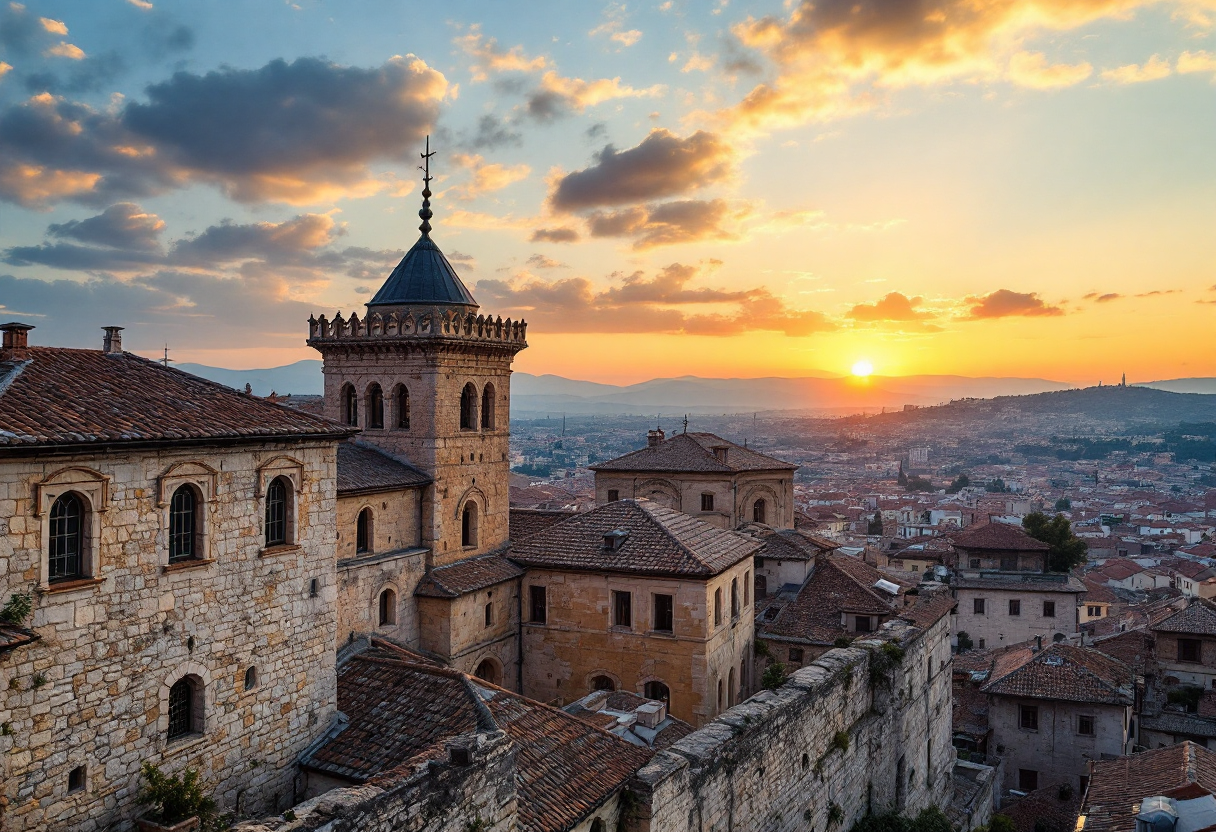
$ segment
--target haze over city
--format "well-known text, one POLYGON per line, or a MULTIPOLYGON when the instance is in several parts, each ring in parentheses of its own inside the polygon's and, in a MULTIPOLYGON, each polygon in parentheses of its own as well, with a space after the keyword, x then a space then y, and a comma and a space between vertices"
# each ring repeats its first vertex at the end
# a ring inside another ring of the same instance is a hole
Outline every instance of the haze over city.
POLYGON ((483 307, 543 330, 515 369, 616 384, 687 374, 715 377, 944 374, 1033 377, 1078 384, 1216 375, 1210 332, 1216 307, 1216 85, 1216 7, 1208 0, 879 4, 875 2, 570 4, 427 3, 46 2, 4 5, 0 90, 0 315, 36 323, 45 343, 90 347, 100 326, 121 322, 136 353, 229 368, 270 367, 312 357, 302 326, 312 312, 359 309, 416 237, 420 150, 431 135, 435 237, 483 307))

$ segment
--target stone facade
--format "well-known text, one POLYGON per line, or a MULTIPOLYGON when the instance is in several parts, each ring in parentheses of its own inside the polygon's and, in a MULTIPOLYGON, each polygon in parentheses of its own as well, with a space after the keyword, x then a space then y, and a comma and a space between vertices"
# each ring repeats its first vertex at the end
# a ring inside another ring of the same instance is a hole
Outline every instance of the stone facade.
POLYGON ((1033 585, 1015 580, 1005 584, 997 581, 969 582, 966 578, 956 580, 954 594, 958 601, 958 613, 956 617, 956 633, 966 632, 978 648, 999 648, 1030 641, 1040 636, 1045 644, 1051 644, 1058 634, 1064 638, 1079 632, 1079 613, 1077 601, 1084 589, 1076 579, 1065 580, 1065 576, 1059 576, 1058 586, 1036 580, 1033 585), (1010 601, 1016 602, 1017 615, 1011 613, 1010 601), (1049 615, 1050 609, 1049 604, 1054 604, 1054 614, 1049 615), (976 604, 982 601, 982 611, 976 604))
POLYGON ((742 472, 733 474, 656 472, 621 472, 597 471, 595 479, 596 502, 601 505, 609 501, 609 491, 615 491, 620 499, 646 498, 666 507, 682 511, 723 529, 733 529, 752 520, 756 500, 765 500, 766 523, 776 528, 794 528, 793 471, 784 470, 768 472, 742 472), (713 497, 713 509, 702 510, 703 494, 713 497))
POLYGON ((639 772, 635 788, 642 802, 634 828, 640 832, 703 832, 731 829, 797 830, 848 829, 868 811, 894 808, 911 815, 931 805, 944 806, 949 802, 955 756, 951 743, 951 654, 948 616, 943 616, 922 631, 901 622, 892 623, 876 639, 828 652, 814 663, 796 672, 779 690, 761 692, 660 754, 639 772), (898 661, 879 647, 882 641, 902 642, 904 653, 898 661))
POLYGON ((524 694, 540 701, 561 704, 577 700, 595 688, 596 677, 608 677, 615 688, 645 695, 647 682, 662 682, 670 691, 669 711, 675 717, 700 726, 748 695, 754 687, 750 672, 754 627, 753 599, 749 588, 751 561, 746 559, 708 580, 651 577, 635 574, 592 573, 530 568, 522 583, 525 605, 533 585, 546 587, 547 613, 545 624, 529 622, 530 611, 525 607, 522 640, 524 694), (653 599, 656 594, 673 595, 674 628, 670 634, 654 631, 653 599), (632 593, 632 623, 629 628, 613 625, 613 591, 632 593), (732 582, 738 587, 740 609, 732 617, 730 598, 732 582), (715 623, 713 610, 717 594, 722 594, 722 622, 715 623), (720 683, 723 705, 717 703, 720 683))
POLYGON ((420 597, 415 598, 422 632, 420 647, 423 651, 445 657, 447 665, 457 670, 474 675, 511 690, 519 690, 519 581, 511 580, 451 599, 420 597))
POLYGON ((1216 688, 1216 636, 1191 633, 1180 633, 1155 630, 1156 656, 1162 678, 1178 680, 1167 684, 1195 685, 1207 689, 1216 688))
POLYGON ((4 829, 125 829, 136 814, 141 762, 153 762, 171 773, 193 766, 224 810, 263 811, 292 804, 295 760, 312 739, 327 728, 335 711, 335 442, 306 440, 232 447, 202 447, 3 459, 0 466, 0 597, 34 591, 32 624, 42 639, 9 655, 0 666, 0 719, 8 729, 0 739, 5 805, 0 820, 4 829), (49 585, 46 560, 49 505, 67 490, 80 495, 86 504, 87 579, 49 585), (183 482, 198 489, 203 517, 199 559, 168 565, 168 499, 183 482), (263 533, 266 487, 278 475, 292 482, 289 545, 265 548, 263 533), (195 733, 167 741, 169 688, 186 676, 195 686, 195 733), (69 772, 84 767, 84 787, 69 792, 69 772))

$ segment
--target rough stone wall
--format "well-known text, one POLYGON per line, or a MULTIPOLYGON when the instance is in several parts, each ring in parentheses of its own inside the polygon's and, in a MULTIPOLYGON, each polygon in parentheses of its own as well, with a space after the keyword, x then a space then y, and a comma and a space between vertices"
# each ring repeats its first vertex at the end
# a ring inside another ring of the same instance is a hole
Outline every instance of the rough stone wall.
POLYGON ((402 490, 363 495, 339 496, 337 500, 337 556, 339 561, 423 546, 420 528, 420 489, 400 489, 402 490), (371 508, 373 538, 370 552, 357 553, 357 517, 364 508, 371 508))
POLYGON ((718 678, 724 681, 724 705, 730 701, 725 689, 733 667, 737 688, 750 689, 750 679, 741 679, 740 667, 749 668, 754 618, 751 594, 741 595, 752 565, 748 558, 710 582, 532 569, 524 578, 523 598, 530 598, 530 585, 546 586, 548 608, 546 624, 523 623, 523 694, 543 702, 571 702, 593 690, 592 679, 602 674, 612 679, 616 688, 642 694, 648 681, 664 682, 671 691, 670 712, 676 717, 698 725, 717 714, 716 689, 718 678), (653 631, 654 594, 673 595, 674 631, 671 635, 653 631), (612 626, 612 591, 632 592, 633 627, 628 629, 612 626), (715 588, 723 589, 723 623, 714 627, 712 606, 715 588), (730 613, 730 583, 734 579, 740 587, 740 613, 733 620, 730 613))
POLYGON ((339 642, 350 641, 362 635, 373 633, 412 647, 420 645, 420 621, 413 593, 425 572, 425 551, 409 550, 395 555, 375 555, 348 561, 339 561, 337 572, 337 635, 339 642), (396 623, 380 624, 379 596, 386 588, 396 593, 396 623))
POLYGON ((450 667, 473 675, 482 661, 488 660, 494 668, 494 677, 485 680, 515 691, 519 686, 518 648, 519 644, 519 580, 511 580, 443 603, 448 603, 449 651, 450 667), (485 610, 487 603, 492 609, 492 620, 490 626, 485 624, 485 610))
POLYGON ((996 752, 1003 758, 1004 768, 1002 790, 1019 789, 1019 769, 1038 771, 1037 788, 1059 783, 1068 783, 1075 789, 1081 790, 1080 778, 1088 775, 1088 761, 1120 756, 1131 751, 1126 742, 1133 708, 997 696, 991 696, 989 711, 989 723, 992 733, 989 748, 1004 747, 996 752), (1023 705, 1038 707, 1038 728, 1033 730, 1021 728, 1019 707, 1023 705), (1078 715, 1092 715, 1095 725, 1095 736, 1078 734, 1078 715))
POLYGON ((295 758, 328 725, 336 705, 334 662, 335 592, 334 539, 336 456, 334 444, 313 442, 228 449, 202 448, 0 462, 0 598, 44 584, 45 514, 35 514, 36 484, 65 467, 81 466, 110 479, 94 492, 105 492, 106 510, 96 512, 94 574, 100 581, 65 591, 36 591, 32 625, 42 640, 0 659, 0 719, 9 729, 0 739, 4 830, 122 830, 140 810, 135 803, 142 761, 154 762, 170 773, 193 766, 225 810, 259 811, 291 803, 295 758), (162 503, 158 477, 184 471, 198 472, 215 498, 203 503, 209 563, 167 569, 167 505, 162 503), (263 464, 286 457, 298 461, 296 546, 263 551, 263 464), (204 727, 203 734, 166 742, 168 686, 187 674, 203 681, 204 727), (68 772, 86 766, 86 788, 68 794, 68 772), (257 686, 245 691, 245 674, 256 666, 257 686))
POLYGON ((668 472, 635 472, 627 474, 611 472, 597 472, 595 477, 596 501, 601 505, 608 503, 608 490, 616 490, 621 499, 648 498, 668 507, 684 512, 724 529, 732 529, 753 519, 753 504, 758 499, 766 499, 766 523, 775 528, 793 528, 793 481, 790 472, 776 473, 764 472, 736 474, 684 474, 668 472), (713 494, 715 508, 711 511, 701 511, 703 494, 713 494))
POLYGON ((1156 655, 1161 671, 1161 676, 1177 678, 1179 684, 1194 685, 1211 688, 1216 677, 1216 639, 1208 639, 1198 635, 1174 633, 1153 630, 1156 641, 1156 655), (1200 639, 1200 663, 1178 661, 1179 652, 1178 639, 1200 639))
MULTIPOLYGON (((947 806, 952 791, 951 702, 951 662, 948 615, 926 631, 905 640, 903 658, 884 674, 875 664, 874 655, 882 655, 876 639, 827 653, 813 664, 798 671, 779 689, 760 693, 659 754, 638 773, 634 786, 643 804, 632 827, 639 832, 705 832, 789 830, 846 830, 869 810, 893 807, 912 814, 930 805, 947 806)), ((902 621, 887 627, 879 638, 901 641, 911 633, 902 621)))
POLYGON ((979 589, 959 588, 954 591, 959 603, 955 632, 967 632, 977 647, 984 638, 984 646, 989 649, 1005 647, 1032 640, 1037 636, 1042 636, 1045 645, 1050 645, 1056 632, 1070 635, 1077 632, 1077 594, 1061 592, 1038 592, 1019 587, 1015 584, 1007 590, 988 588, 979 589), (1043 601, 1055 602, 1055 617, 1043 616, 1043 601), (985 613, 974 614, 974 601, 977 597, 985 600, 985 613), (1020 601, 1020 615, 1010 616, 1009 611, 1009 600, 1020 601))
POLYGON ((511 354, 489 344, 473 342, 448 346, 430 343, 423 347, 406 341, 387 341, 366 349, 356 342, 327 344, 324 349, 325 415, 338 420, 342 414, 342 388, 349 382, 360 395, 359 426, 365 429, 360 439, 404 456, 434 478, 434 486, 427 490, 428 507, 424 514, 423 544, 432 549, 435 566, 494 550, 507 541, 508 527, 509 425, 511 354), (385 429, 366 429, 365 390, 377 382, 385 394, 385 429), (470 498, 478 505, 477 546, 461 546, 461 510, 470 498), (477 429, 460 428, 461 392, 470 381, 477 388, 477 429), (409 430, 396 428, 393 392, 399 383, 410 391, 411 413, 409 430), (495 387, 495 416, 493 429, 480 428, 481 394, 488 382, 495 387))
POLYGON ((786 560, 781 560, 765 557, 763 566, 757 565, 755 571, 757 576, 763 576, 766 594, 776 594, 784 584, 793 584, 801 586, 814 570, 814 561, 786 560))

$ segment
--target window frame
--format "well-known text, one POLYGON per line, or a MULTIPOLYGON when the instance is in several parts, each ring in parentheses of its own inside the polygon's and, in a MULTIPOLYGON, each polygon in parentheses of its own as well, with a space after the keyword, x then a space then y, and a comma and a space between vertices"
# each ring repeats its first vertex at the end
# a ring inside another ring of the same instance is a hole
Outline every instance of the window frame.
POLYGON ((1008 599, 1008 613, 1010 617, 1020 617, 1021 613, 1020 606, 1020 599, 1008 599))
POLYGON ((612 627, 631 630, 633 626, 632 603, 632 592, 625 590, 612 590, 612 627))
POLYGON ((496 427, 496 388, 492 382, 487 382, 483 387, 481 394, 481 400, 480 425, 482 431, 493 431, 496 427))
POLYGON ((529 623, 543 625, 547 625, 547 586, 539 584, 529 584, 529 623))
POLYGON ((973 598, 973 615, 986 615, 986 598, 973 598))
POLYGON ((384 429, 385 425, 384 412, 384 400, 383 389, 378 382, 372 382, 367 388, 365 396, 366 400, 365 404, 366 412, 365 420, 367 429, 384 429))
POLYGON ((1039 729, 1039 707, 1035 705, 1018 704, 1019 716, 1018 725, 1020 730, 1037 732, 1039 729))
POLYGON ((377 627, 392 627, 397 625, 397 594, 394 588, 390 586, 384 586, 377 595, 377 627))
POLYGON ((360 509, 356 519, 356 534, 355 551, 356 555, 365 555, 374 553, 375 549, 374 542, 374 514, 370 506, 365 506, 360 509))
POLYGON ((292 489, 290 480, 282 476, 275 476, 270 480, 265 491, 264 510, 264 548, 269 549, 276 547, 291 545, 290 522, 292 489), (283 492, 280 500, 278 492, 279 488, 283 492))
POLYGON ((715 627, 721 626, 723 622, 723 595, 721 587, 716 587, 714 593, 714 612, 713 619, 715 627))
POLYGON ((1193 663, 1197 664, 1202 663, 1202 640, 1189 638, 1176 638, 1177 654, 1177 661, 1184 663, 1193 663), (1193 658, 1188 658, 1186 655, 1192 652, 1189 650, 1184 650, 1184 647, 1190 647, 1194 646, 1193 658))
POLYGON ((47 582, 52 585, 83 580, 89 577, 89 559, 87 553, 87 531, 90 519, 88 502, 77 491, 69 489, 55 498, 48 513, 48 526, 47 543, 44 548, 47 561, 47 582), (70 558, 74 558, 74 567, 57 573, 55 567, 56 561, 64 561, 64 568, 70 558), (71 544, 74 552, 56 552, 57 541, 71 544), (57 522, 70 527, 61 531, 56 530, 57 522), (74 515, 63 516, 69 508, 74 510, 74 515), (62 504, 64 508, 57 519, 56 514, 62 504))
POLYGON ((169 686, 166 702, 166 720, 164 734, 165 741, 170 746, 198 738, 205 734, 205 697, 206 681, 194 674, 188 673, 181 676, 169 686))
POLYGON ((470 380, 462 387, 460 397, 460 408, 459 429, 463 431, 477 431, 479 422, 477 408, 477 400, 479 395, 475 385, 470 380))
POLYGON ((619 501, 619 489, 607 489, 607 501, 608 503, 619 501))
POLYGON ((763 498, 759 498, 753 502, 753 522, 761 524, 767 524, 767 501, 763 498))
POLYGON ((702 492, 700 496, 701 508, 701 512, 714 512, 714 494, 710 492, 702 492))
POLYGON ((674 634, 674 595, 665 593, 654 593, 652 604, 653 617, 652 626, 654 632, 674 634), (662 626, 666 622, 666 627, 662 626))
POLYGON ((1078 736, 1096 737, 1096 716, 1091 714, 1077 714, 1077 721, 1076 732, 1078 736), (1084 730, 1087 724, 1088 722, 1088 730, 1084 730))
POLYGON ((352 383, 347 382, 342 386, 340 394, 341 422, 348 426, 358 427, 359 411, 359 396, 352 383))
POLYGON ((475 500, 469 498, 461 509, 461 547, 467 549, 474 549, 478 546, 479 532, 479 506, 475 500))
POLYGON ((169 500, 168 521, 168 564, 175 564, 204 559, 202 540, 202 512, 201 507, 205 504, 194 483, 183 483, 174 490, 169 500), (180 529, 182 511, 178 504, 179 495, 186 495, 190 498, 188 529, 180 529), (189 540, 189 551, 183 555, 180 550, 175 552, 175 543, 183 539, 189 540))
POLYGON ((1043 601, 1043 617, 1048 618, 1056 618, 1056 601, 1043 601))
POLYGON ((409 390, 407 385, 400 383, 395 387, 394 394, 395 417, 394 422, 395 428, 399 430, 409 430, 411 426, 411 406, 409 390))

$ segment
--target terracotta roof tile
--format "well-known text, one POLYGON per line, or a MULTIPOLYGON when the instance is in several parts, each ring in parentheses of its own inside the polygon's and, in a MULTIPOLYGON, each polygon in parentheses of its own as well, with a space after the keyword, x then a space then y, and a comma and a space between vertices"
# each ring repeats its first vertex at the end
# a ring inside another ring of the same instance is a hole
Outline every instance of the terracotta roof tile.
POLYGON ((796 470, 798 466, 737 445, 712 433, 679 433, 655 445, 640 449, 613 460, 589 466, 593 471, 638 471, 735 473, 745 471, 796 470), (715 454, 715 448, 725 448, 724 459, 715 454))
POLYGON ((356 431, 326 419, 243 394, 222 385, 127 353, 109 354, 94 350, 30 347, 28 362, 0 362, 0 448, 114 443, 131 444, 148 442, 258 439, 296 437, 345 437, 356 431))
POLYGON ((980 526, 973 526, 947 536, 955 547, 967 550, 1029 551, 1038 552, 1047 552, 1050 548, 1047 544, 1032 537, 1019 526, 997 522, 991 522, 980 526))
POLYGON ((0 622, 0 655, 20 647, 32 643, 40 638, 36 632, 8 623, 0 622))
POLYGON ((1197 797, 1204 793, 1216 793, 1216 753, 1189 741, 1175 746, 1147 751, 1113 760, 1092 762, 1090 780, 1081 810, 1084 832, 1124 832, 1135 829, 1140 803, 1145 798, 1185 789, 1187 797, 1197 797))
POLYGON ((1216 607, 1208 600, 1197 598, 1191 598, 1185 608, 1153 624, 1152 629, 1156 631, 1204 635, 1216 635, 1216 607))
POLYGON ((764 542, 763 548, 756 553, 757 556, 779 560, 810 561, 821 555, 840 548, 840 544, 829 541, 799 530, 783 529, 754 535, 764 542))
POLYGON ((719 529, 701 520, 644 499, 616 501, 563 521, 513 546, 508 556, 515 562, 528 566, 578 570, 622 572, 707 578, 718 574, 755 553, 762 544, 746 536, 719 529), (605 546, 605 535, 618 530, 627 534, 613 550, 605 546))
POLYGON ((509 536, 512 541, 518 543, 560 522, 574 516, 577 512, 569 510, 562 510, 519 508, 511 507, 509 511, 509 536))
POLYGON ((1096 639, 1091 643, 1094 648, 1117 659, 1140 673, 1155 673, 1155 638, 1150 630, 1139 628, 1117 633, 1096 639))
POLYGON ((1110 588, 1104 584, 1085 575, 1082 579, 1087 591, 1083 597, 1084 602, 1096 604, 1111 604, 1118 603, 1118 598, 1110 588))
POLYGON ((419 582, 414 595, 426 597, 454 598, 523 576, 524 571, 498 553, 467 559, 433 569, 419 582))
POLYGON ((856 635, 842 625, 842 613, 891 617, 898 611, 895 602, 887 594, 873 588, 873 584, 884 577, 881 573, 856 558, 831 554, 819 558, 814 570, 804 583, 794 600, 781 608, 772 621, 764 622, 767 613, 761 615, 760 630, 763 635, 797 639, 819 644, 831 644, 838 638, 856 635))
POLYGON ((360 442, 349 441, 339 444, 337 458, 337 490, 339 495, 370 493, 408 488, 422 487, 432 482, 431 478, 411 464, 382 450, 360 442))
POLYGON ((1127 665, 1095 649, 1076 647, 1065 644, 1055 644, 1050 647, 1014 661, 995 667, 982 689, 987 694, 1047 699, 1102 704, 1131 705, 1134 698, 1134 675, 1127 665))

